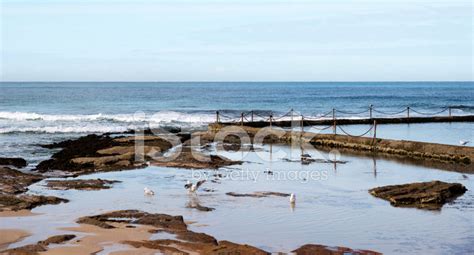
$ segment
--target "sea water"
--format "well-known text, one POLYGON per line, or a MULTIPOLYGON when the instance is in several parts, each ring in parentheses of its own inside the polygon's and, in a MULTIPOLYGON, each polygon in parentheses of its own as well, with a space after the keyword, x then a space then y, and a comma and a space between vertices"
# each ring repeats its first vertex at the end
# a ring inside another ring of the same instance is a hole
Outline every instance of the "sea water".
MULTIPOLYGON (((456 107, 452 111, 452 115, 461 115, 474 114, 474 82, 276 82, 214 82, 210 83, 196 82, 181 83, 177 82, 83 82, 79 83, 61 82, 1 82, 0 87, 0 145, 3 149, 0 156, 16 156, 28 158, 31 167, 49 156, 48 152, 36 145, 79 136, 90 133, 119 132, 140 127, 175 126, 186 128, 206 128, 207 124, 216 121, 215 112, 219 110, 222 118, 239 118, 241 112, 254 110, 256 116, 268 117, 271 113, 275 117, 282 116, 292 109, 298 114, 308 116, 323 116, 331 112, 334 107, 337 111, 337 117, 352 118, 361 118, 368 117, 368 107, 373 104, 374 110, 386 113, 394 113, 402 111, 408 106, 421 113, 434 113, 445 109, 449 106, 456 107), (350 113, 364 112, 360 114, 350 113)), ((459 140, 473 140, 473 123, 453 123, 451 124, 394 125, 380 126, 378 132, 380 137, 454 144, 459 144, 459 140)), ((346 127, 355 134, 364 132, 366 126, 346 127)), ((385 116, 374 111, 374 116, 385 116)), ((411 116, 420 115, 412 111, 411 116)), ((449 114, 445 110, 442 115, 449 114)))

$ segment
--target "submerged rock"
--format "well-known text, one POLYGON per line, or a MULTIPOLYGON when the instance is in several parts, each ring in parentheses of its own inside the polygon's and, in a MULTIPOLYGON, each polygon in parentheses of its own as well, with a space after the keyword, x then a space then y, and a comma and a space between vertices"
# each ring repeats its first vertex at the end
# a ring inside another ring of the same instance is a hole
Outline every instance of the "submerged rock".
POLYGON ((215 208, 204 206, 198 203, 188 203, 186 207, 187 208, 196 209, 200 211, 207 212, 209 212, 215 210, 215 208))
POLYGON ((107 223, 116 222, 131 224, 137 224, 148 225, 169 230, 183 230, 187 229, 182 216, 172 216, 165 214, 152 214, 141 211, 135 210, 123 210, 119 211, 116 211, 99 215, 82 217, 77 221, 78 223, 95 225, 104 228, 115 228, 111 225, 107 223))
POLYGON ((327 255, 344 255, 348 254, 355 255, 379 255, 383 254, 378 252, 367 250, 355 250, 345 247, 331 247, 322 245, 314 244, 306 244, 297 249, 292 251, 294 253, 297 255, 312 255, 316 254, 327 255))
POLYGON ((397 185, 392 185, 374 188, 369 191, 372 195, 389 201, 393 206, 412 207, 423 209, 440 209, 446 203, 465 193, 467 190, 461 183, 449 183, 438 181, 433 181, 431 182, 426 182, 397 185))
POLYGON ((226 193, 226 195, 237 197, 255 197, 257 198, 266 197, 272 196, 287 197, 291 195, 287 193, 275 192, 271 192, 265 191, 263 192, 244 193, 240 193, 230 192, 226 193))
POLYGON ((336 160, 335 160, 317 159, 319 158, 315 159, 308 157, 301 157, 300 161, 296 159, 282 158, 283 161, 288 162, 301 162, 301 164, 306 165, 308 165, 312 163, 336 164, 346 164, 347 162, 348 161, 336 160))
POLYGON ((32 209, 38 206, 49 204, 58 204, 64 202, 68 202, 68 200, 52 196, 30 195, 22 195, 18 196, 8 194, 4 195, 0 195, 0 211, 15 211, 27 209, 32 209))
POLYGON ((20 171, 12 169, 5 167, 0 167, 0 194, 16 194, 25 192, 28 190, 28 186, 43 179, 43 177, 36 175, 24 173, 20 171))
POLYGON ((83 190, 94 190, 107 189, 111 188, 111 185, 115 183, 120 183, 120 181, 112 180, 94 179, 82 180, 48 180, 46 186, 51 189, 58 190, 66 190, 70 189, 83 190))
POLYGON ((10 158, 0 157, 0 165, 9 166, 13 166, 17 168, 22 168, 27 166, 27 162, 25 159, 21 158, 10 158))

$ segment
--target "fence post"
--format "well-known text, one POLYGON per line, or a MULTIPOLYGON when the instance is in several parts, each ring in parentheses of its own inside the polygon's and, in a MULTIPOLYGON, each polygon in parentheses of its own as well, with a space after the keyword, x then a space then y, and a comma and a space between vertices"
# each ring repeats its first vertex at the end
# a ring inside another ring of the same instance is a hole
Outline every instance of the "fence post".
MULTIPOLYGON (((291 123, 294 123, 293 122, 293 112, 294 114, 293 109, 292 107, 290 111, 291 113, 291 123)), ((293 124, 291 124, 291 125, 292 125, 293 124)))
POLYGON ((332 109, 332 114, 333 120, 335 120, 335 116, 336 118, 335 113, 335 108, 332 109))
POLYGON ((272 122, 273 116, 271 113, 269 119, 270 123, 270 127, 272 127, 272 122))
POLYGON ((216 122, 218 125, 219 121, 219 111, 216 111, 216 122))
POLYGON ((252 109, 251 114, 251 122, 255 121, 254 120, 254 112, 252 109))
POLYGON ((409 120, 410 116, 410 107, 407 107, 407 117, 409 120))
POLYGON ((244 118, 244 114, 245 113, 241 112, 241 126, 243 126, 244 118))
POLYGON ((373 116, 372 115, 373 106, 372 103, 369 107, 370 120, 371 119, 372 119, 373 116))
POLYGON ((337 132, 336 129, 336 120, 334 119, 333 126, 333 130, 335 136, 337 132))
POLYGON ((449 117, 452 117, 451 106, 448 107, 449 117))

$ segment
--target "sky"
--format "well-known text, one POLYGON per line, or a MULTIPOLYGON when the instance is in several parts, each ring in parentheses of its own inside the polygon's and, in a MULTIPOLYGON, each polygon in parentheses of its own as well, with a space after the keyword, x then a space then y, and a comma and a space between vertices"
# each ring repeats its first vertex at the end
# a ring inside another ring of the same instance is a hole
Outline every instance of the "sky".
POLYGON ((374 1, 314 0, 310 1, 254 0, 140 0, 136 1, 74 0, 1 0, 0 81, 473 81, 473 4, 471 0, 380 0, 374 1))

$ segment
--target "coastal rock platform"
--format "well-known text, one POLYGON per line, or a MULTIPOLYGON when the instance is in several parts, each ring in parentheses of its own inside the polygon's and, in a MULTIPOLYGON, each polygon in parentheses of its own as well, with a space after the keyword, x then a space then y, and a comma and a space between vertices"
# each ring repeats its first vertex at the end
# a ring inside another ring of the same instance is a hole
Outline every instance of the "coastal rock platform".
POLYGON ((374 188, 369 191, 372 195, 389 201, 393 206, 408 207, 414 207, 422 209, 435 209, 433 210, 441 209, 444 204, 455 199, 457 197, 465 193, 467 190, 462 184, 456 183, 449 183, 438 181, 434 181, 430 182, 426 182, 397 185, 392 185, 374 188))

